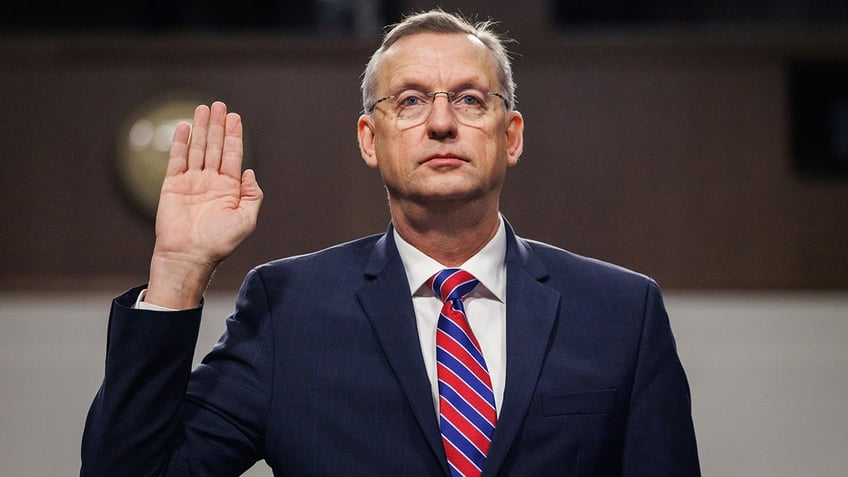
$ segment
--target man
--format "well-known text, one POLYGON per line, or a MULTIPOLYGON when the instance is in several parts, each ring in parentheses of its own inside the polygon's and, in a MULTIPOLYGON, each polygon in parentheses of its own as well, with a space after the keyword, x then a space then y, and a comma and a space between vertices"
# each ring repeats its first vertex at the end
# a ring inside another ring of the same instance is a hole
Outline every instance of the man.
POLYGON ((514 108, 514 86, 508 54, 488 23, 473 25, 440 10, 411 16, 392 29, 370 61, 363 79, 363 113, 357 125, 361 154, 367 165, 379 170, 388 192, 391 220, 389 231, 312 254, 268 263, 248 273, 223 338, 195 370, 190 371, 204 291, 215 268, 254 229, 262 194, 252 170, 241 173, 241 121, 221 103, 197 107, 191 132, 185 123, 176 130, 157 216, 155 244, 148 286, 130 291, 113 302, 104 382, 90 411, 83 440, 83 475, 237 475, 264 458, 277 475, 414 476, 463 475, 516 476, 697 476, 699 472, 687 384, 656 283, 641 275, 516 236, 499 212, 499 198, 507 168, 517 164, 523 145, 523 118, 514 108))

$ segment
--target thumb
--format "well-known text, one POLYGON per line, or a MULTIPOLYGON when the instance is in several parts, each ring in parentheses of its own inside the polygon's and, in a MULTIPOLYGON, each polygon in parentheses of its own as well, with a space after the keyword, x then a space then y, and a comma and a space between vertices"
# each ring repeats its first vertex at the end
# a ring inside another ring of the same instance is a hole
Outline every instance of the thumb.
POLYGON ((240 206, 251 211, 254 215, 258 215, 258 211, 264 196, 262 191, 257 182, 255 172, 251 169, 247 169, 242 173, 241 186, 240 206))

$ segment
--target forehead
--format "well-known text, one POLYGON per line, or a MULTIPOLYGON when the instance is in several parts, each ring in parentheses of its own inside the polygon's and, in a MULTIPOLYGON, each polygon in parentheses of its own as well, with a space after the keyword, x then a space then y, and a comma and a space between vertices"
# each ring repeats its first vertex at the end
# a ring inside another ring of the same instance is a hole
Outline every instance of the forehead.
POLYGON ((475 36, 460 33, 454 34, 420 33, 400 39, 384 52, 381 60, 378 87, 390 89, 408 85, 449 89, 455 86, 468 84, 491 89, 498 84, 494 54, 475 36))

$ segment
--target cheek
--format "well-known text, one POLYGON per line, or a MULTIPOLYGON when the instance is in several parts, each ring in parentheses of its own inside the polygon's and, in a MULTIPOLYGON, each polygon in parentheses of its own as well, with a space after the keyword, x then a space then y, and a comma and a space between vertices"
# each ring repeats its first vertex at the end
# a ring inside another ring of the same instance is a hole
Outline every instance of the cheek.
POLYGON ((406 141, 405 137, 402 131, 398 131, 395 127, 380 122, 375 129, 375 148, 383 151, 398 150, 400 144, 406 141))
POLYGON ((420 132, 415 130, 399 131, 394 128, 387 128, 379 133, 375 142, 375 152, 380 162, 387 161, 400 164, 414 161, 418 151, 422 150, 423 146, 420 132))
POLYGON ((476 140, 485 144, 487 151, 492 154, 497 150, 506 151, 507 140, 506 139, 506 130, 505 125, 501 124, 499 120, 494 120, 482 128, 476 130, 474 131, 480 135, 476 140))
POLYGON ((410 153, 412 149, 404 140, 402 136, 396 134, 391 136, 387 135, 381 136, 381 139, 375 142, 375 154, 378 159, 377 166, 381 174, 384 178, 389 177, 389 178, 403 174, 402 170, 409 161, 410 153))
POLYGON ((499 167, 506 164, 507 158, 507 143, 505 137, 501 135, 495 135, 487 138, 485 145, 485 149, 486 157, 489 158, 488 162, 491 167, 499 167))
POLYGON ((397 138, 393 137, 391 133, 383 128, 376 130, 374 145, 375 154, 379 162, 387 161, 393 154, 392 151, 396 146, 397 138))

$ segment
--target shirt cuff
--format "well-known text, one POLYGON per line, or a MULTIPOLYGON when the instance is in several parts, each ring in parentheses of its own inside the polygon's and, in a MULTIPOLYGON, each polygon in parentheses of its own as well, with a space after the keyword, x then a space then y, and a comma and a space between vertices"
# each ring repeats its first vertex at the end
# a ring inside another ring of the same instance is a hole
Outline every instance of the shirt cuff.
POLYGON ((141 290, 135 303, 133 306, 134 309, 146 310, 151 311, 178 311, 178 310, 157 305, 145 302, 143 300, 146 294, 146 288, 141 290))

